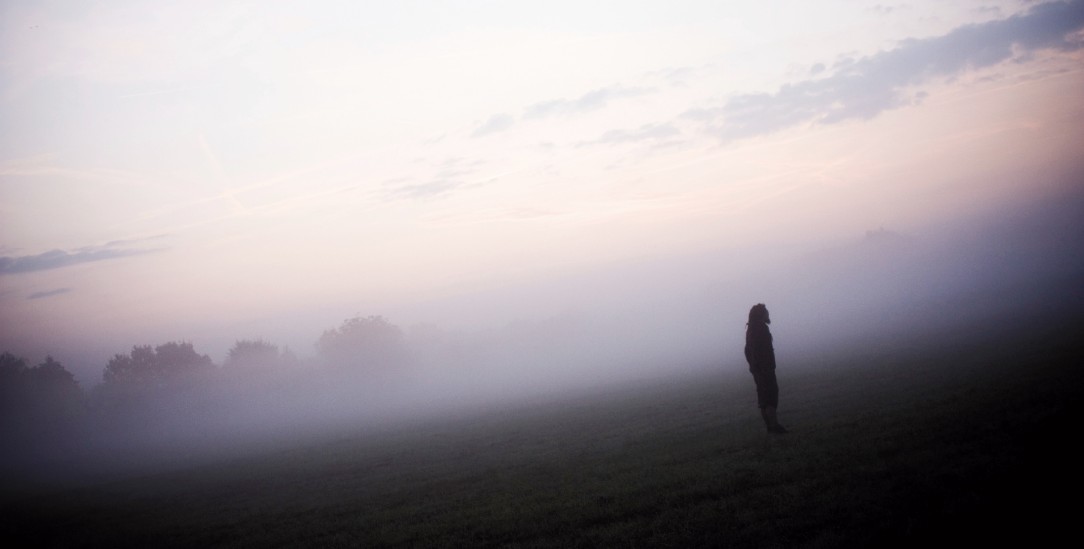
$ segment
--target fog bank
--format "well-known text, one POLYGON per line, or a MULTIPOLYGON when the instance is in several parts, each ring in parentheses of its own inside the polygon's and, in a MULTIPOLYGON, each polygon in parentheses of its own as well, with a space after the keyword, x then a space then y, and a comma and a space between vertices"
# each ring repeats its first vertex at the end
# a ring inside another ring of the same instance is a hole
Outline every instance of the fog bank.
POLYGON ((760 251, 737 249, 624 263, 570 276, 402 308, 404 317, 428 315, 431 321, 397 326, 395 317, 360 317, 324 332, 315 353, 275 353, 266 361, 208 363, 198 375, 127 387, 123 395, 106 383, 89 391, 83 413, 54 423, 16 422, 5 432, 4 471, 24 479, 93 479, 180 466, 341 433, 409 427, 412 422, 482 413, 589 392, 611 385, 706 371, 739 376, 746 370, 742 350, 748 307, 761 301, 769 307, 782 377, 787 370, 833 367, 832 357, 872 350, 885 353, 983 336, 984 332, 1020 323, 1053 322, 1084 312, 1084 254, 1079 253, 1079 235, 1084 233, 1084 192, 1072 187, 1051 199, 1018 203, 989 215, 910 232, 878 227, 831 246, 760 251), (340 334, 346 350, 334 351, 327 334, 340 334), (453 327, 440 324, 441 317, 466 320, 453 327))

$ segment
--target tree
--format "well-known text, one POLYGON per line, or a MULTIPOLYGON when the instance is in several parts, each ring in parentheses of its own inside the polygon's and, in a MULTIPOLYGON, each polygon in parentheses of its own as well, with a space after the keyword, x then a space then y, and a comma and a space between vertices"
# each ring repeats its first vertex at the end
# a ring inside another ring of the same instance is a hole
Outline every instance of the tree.
POLYGON ((103 373, 103 383, 97 386, 92 397, 94 407, 116 420, 131 421, 133 426, 146 422, 147 414, 158 414, 153 416, 165 422, 160 424, 182 425, 193 421, 202 421, 210 411, 211 383, 216 370, 209 356, 197 353, 190 342, 170 342, 153 347, 148 345, 134 346, 129 354, 116 354, 108 363, 103 373))
POLYGON ((47 356, 45 361, 27 372, 30 384, 40 392, 63 397, 74 394, 78 394, 80 390, 78 384, 73 375, 51 356, 47 356))
POLYGON ((407 362, 409 355, 402 330, 381 316, 371 316, 363 318, 359 316, 345 320, 339 328, 325 331, 316 343, 318 353, 325 362, 337 367, 346 367, 358 370, 371 371, 401 365, 407 362))
POLYGON ((169 342, 153 348, 149 346, 134 346, 129 355, 117 354, 109 361, 103 374, 104 386, 122 386, 132 388, 160 388, 190 383, 212 371, 214 366, 209 356, 197 354, 190 342, 169 342))
POLYGON ((27 368, 25 359, 4 352, 0 357, 0 409, 2 413, 5 431, 18 426, 25 432, 39 430, 43 427, 60 425, 77 417, 83 409, 83 395, 73 375, 51 356, 47 356, 44 362, 32 368, 27 368))
POLYGON ((222 411, 228 416, 255 414, 262 416, 279 413, 280 407, 308 382, 311 373, 299 368, 299 361, 288 348, 282 348, 262 339, 236 341, 229 351, 223 365, 215 391, 222 411))
POLYGON ((28 370, 27 375, 36 413, 38 416, 61 420, 73 418, 81 412, 83 407, 83 393, 73 375, 51 356, 47 356, 44 362, 35 367, 28 370))
POLYGON ((262 339, 254 340, 238 340, 229 351, 223 366, 229 368, 274 368, 280 364, 282 357, 278 347, 262 339))
POLYGON ((0 356, 0 416, 7 419, 14 410, 23 406, 23 400, 25 399, 28 382, 27 375, 27 368, 25 359, 16 356, 8 352, 3 352, 0 356))

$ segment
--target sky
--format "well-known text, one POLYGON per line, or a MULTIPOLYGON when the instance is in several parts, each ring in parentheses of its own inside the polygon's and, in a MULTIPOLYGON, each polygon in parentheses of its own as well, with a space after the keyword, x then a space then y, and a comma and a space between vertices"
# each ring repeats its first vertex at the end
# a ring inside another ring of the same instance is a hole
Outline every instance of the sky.
POLYGON ((531 285, 650 258, 686 257, 725 249, 761 261, 755 250, 796 250, 835 245, 882 227, 904 234, 926 234, 952 220, 978 216, 1079 183, 1084 122, 1084 2, 959 1, 857 2, 359 2, 313 0, 306 2, 157 2, 91 1, 0 2, 0 347, 39 360, 51 352, 87 385, 97 381, 106 358, 136 345, 187 339, 220 362, 233 340, 263 337, 310 355, 317 335, 352 315, 384 314, 396 322, 480 326, 547 311, 531 285), (509 307, 481 313, 469 305, 494 290, 509 307))

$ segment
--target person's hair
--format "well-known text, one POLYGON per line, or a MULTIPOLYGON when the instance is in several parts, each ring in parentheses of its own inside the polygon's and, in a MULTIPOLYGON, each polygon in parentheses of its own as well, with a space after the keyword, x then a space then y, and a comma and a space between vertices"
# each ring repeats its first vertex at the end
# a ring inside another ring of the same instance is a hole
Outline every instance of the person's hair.
POLYGON ((770 324, 769 312, 763 303, 758 303, 751 308, 749 314, 749 323, 759 323, 770 324))

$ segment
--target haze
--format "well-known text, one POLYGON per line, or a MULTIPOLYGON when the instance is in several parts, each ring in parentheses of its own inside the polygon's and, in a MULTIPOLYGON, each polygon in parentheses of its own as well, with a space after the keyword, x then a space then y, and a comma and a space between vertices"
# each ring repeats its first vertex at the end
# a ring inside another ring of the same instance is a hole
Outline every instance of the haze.
POLYGON ((420 366, 406 374, 418 402, 509 398, 708 367, 742 371, 741 340, 748 306, 764 301, 772 311, 782 363, 841 342, 922 329, 940 301, 967 305, 957 322, 1001 320, 1042 303, 1080 304, 1078 247, 1084 111, 1084 2, 912 2, 901 5, 847 2, 546 2, 405 2, 376 6, 345 2, 213 2, 167 6, 135 1, 3 3, 0 16, 0 348, 36 362, 52 354, 88 389, 99 383, 109 358, 138 346, 185 340, 220 364, 235 341, 262 338, 312 362, 319 336, 349 318, 381 315, 419 341, 420 366), (1060 282, 1029 293, 1005 294, 1050 279, 1060 282))

